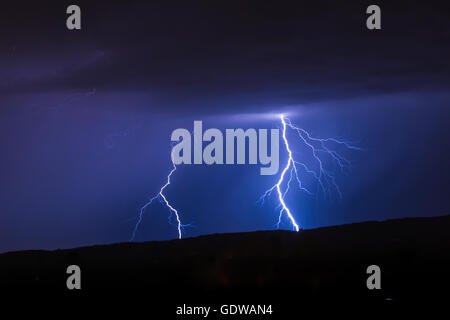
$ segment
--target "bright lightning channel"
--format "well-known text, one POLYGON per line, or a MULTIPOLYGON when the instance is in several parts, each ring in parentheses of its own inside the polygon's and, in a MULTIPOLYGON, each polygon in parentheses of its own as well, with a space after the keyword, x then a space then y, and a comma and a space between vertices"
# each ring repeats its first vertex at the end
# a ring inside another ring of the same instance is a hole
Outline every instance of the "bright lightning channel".
POLYGON ((324 139, 312 137, 307 131, 292 124, 283 114, 279 115, 283 127, 282 132, 282 136, 286 150, 288 154, 288 160, 286 166, 283 170, 277 183, 265 192, 260 199, 263 205, 265 200, 276 188, 280 210, 277 225, 279 229, 282 217, 285 212, 295 231, 299 231, 300 228, 288 206, 285 201, 285 197, 290 188, 290 184, 295 176, 299 189, 311 195, 312 194, 308 189, 304 187, 299 176, 299 166, 307 173, 311 174, 318 183, 324 195, 332 189, 336 190, 340 198, 342 198, 342 193, 335 180, 334 175, 325 169, 324 162, 319 154, 323 153, 331 157, 332 161, 336 163, 343 172, 345 167, 350 165, 350 161, 338 153, 327 146, 326 143, 333 143, 344 147, 350 150, 362 150, 361 148, 354 146, 347 142, 333 138, 324 138, 324 139), (299 162, 294 159, 292 151, 287 138, 287 128, 294 130, 298 135, 300 139, 311 151, 314 159, 318 165, 318 172, 310 169, 305 163, 299 162), (290 169, 289 179, 286 184, 285 191, 282 190, 286 174, 290 169))
POLYGON ((181 239, 182 235, 181 229, 185 226, 181 222, 178 212, 169 202, 163 192, 165 188, 171 184, 171 178, 172 174, 176 171, 177 167, 172 161, 173 168, 168 175, 166 184, 162 187, 161 187, 160 191, 145 204, 141 207, 138 220, 133 231, 130 241, 132 241, 135 239, 136 233, 142 221, 143 215, 146 208, 152 204, 155 199, 160 199, 160 202, 164 204, 168 208, 171 213, 175 215, 177 223, 178 238, 181 239))

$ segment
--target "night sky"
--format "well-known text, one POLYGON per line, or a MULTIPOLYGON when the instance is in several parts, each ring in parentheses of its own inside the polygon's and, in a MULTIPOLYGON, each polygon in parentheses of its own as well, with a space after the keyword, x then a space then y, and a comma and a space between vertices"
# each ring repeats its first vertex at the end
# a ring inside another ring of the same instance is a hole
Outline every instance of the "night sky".
MULTIPOLYGON (((346 154, 352 163, 351 170, 335 175, 343 194, 342 200, 336 194, 311 196, 295 190, 286 198, 301 227, 308 228, 390 218, 445 215, 450 213, 450 143, 450 5, 444 1, 317 1, 94 1, 36 1, 31 4, 20 1, 2 5, 0 18, 0 252, 27 249, 49 249, 128 241, 141 206, 163 186, 170 168, 170 133, 177 128, 192 130, 194 120, 202 120, 204 128, 280 128, 280 121, 263 115, 284 112, 289 114, 292 121, 319 137, 342 137, 355 142, 365 150, 346 154), (74 2, 82 9, 82 31, 66 30, 66 7, 74 2), (382 30, 370 31, 365 26, 367 6, 375 3, 382 9, 382 30)), ((193 224, 184 230, 184 236, 273 229, 278 217, 276 198, 272 198, 262 207, 256 203, 261 194, 277 181, 278 176, 259 176, 259 166, 194 166, 180 165, 166 194, 179 211, 184 223, 193 224)), ((169 210, 155 202, 146 212, 136 241, 172 239, 177 237, 176 227, 168 223, 169 210)), ((286 154, 281 147, 281 165, 286 161, 286 154)), ((282 228, 291 229, 286 220, 282 228)))

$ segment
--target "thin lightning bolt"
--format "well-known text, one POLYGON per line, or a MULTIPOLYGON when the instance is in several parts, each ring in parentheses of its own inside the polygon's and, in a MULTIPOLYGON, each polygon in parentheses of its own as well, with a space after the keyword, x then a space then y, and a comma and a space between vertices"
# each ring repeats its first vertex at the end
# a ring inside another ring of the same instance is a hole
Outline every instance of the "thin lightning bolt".
MULTIPOLYGON (((286 124, 285 119, 283 115, 280 116, 283 126, 283 130, 282 135, 286 149, 289 155, 288 162, 286 166, 281 173, 280 178, 276 185, 279 201, 282 207, 280 211, 280 217, 279 222, 281 219, 282 212, 286 212, 295 230, 299 232, 299 227, 286 204, 284 200, 285 195, 288 190, 290 183, 292 179, 292 169, 291 172, 291 177, 288 183, 288 187, 286 192, 284 194, 281 190, 281 185, 284 179, 286 173, 292 165, 292 168, 295 168, 295 165, 290 147, 286 137, 286 124)), ((295 171, 296 171, 295 175, 298 177, 296 168, 295 171)))
POLYGON ((181 239, 182 235, 181 229, 185 226, 182 225, 178 212, 169 202, 163 192, 165 188, 171 184, 171 178, 172 174, 176 171, 177 167, 172 161, 173 168, 168 175, 166 184, 161 188, 158 194, 157 194, 141 207, 138 220, 133 231, 130 241, 132 241, 135 239, 136 233, 141 223, 144 212, 147 207, 151 205, 154 200, 160 198, 161 203, 165 204, 171 213, 171 215, 169 218, 174 214, 176 218, 177 224, 178 238, 181 239))
POLYGON ((280 210, 277 225, 279 229, 283 214, 286 213, 295 231, 299 231, 300 229, 298 224, 294 218, 291 211, 285 201, 285 197, 289 190, 292 181, 295 176, 299 189, 311 195, 312 194, 308 189, 304 187, 299 176, 300 167, 307 173, 311 174, 318 183, 325 196, 330 189, 335 189, 341 199, 342 193, 334 178, 333 174, 325 169, 324 162, 319 154, 323 153, 329 156, 339 167, 342 172, 345 167, 350 165, 350 161, 335 151, 327 147, 326 143, 333 143, 344 147, 351 150, 363 150, 354 146, 347 142, 333 138, 327 138, 323 139, 312 137, 307 131, 292 124, 290 120, 281 113, 280 117, 283 127, 282 132, 282 136, 286 150, 288 154, 288 160, 286 165, 283 170, 277 183, 265 192, 260 199, 263 205, 265 200, 276 188, 280 210), (300 139, 312 152, 313 159, 318 163, 318 172, 310 169, 305 163, 299 162, 294 159, 293 154, 286 135, 287 128, 294 130, 298 135, 300 139), (289 170, 289 177, 284 191, 282 190, 285 177, 289 170))

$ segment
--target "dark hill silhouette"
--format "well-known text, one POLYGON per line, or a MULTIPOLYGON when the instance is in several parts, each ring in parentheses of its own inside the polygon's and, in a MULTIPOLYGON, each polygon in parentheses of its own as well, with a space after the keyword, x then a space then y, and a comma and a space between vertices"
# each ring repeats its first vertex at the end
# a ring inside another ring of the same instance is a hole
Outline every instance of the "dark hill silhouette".
POLYGON ((257 232, 207 235, 194 238, 156 242, 112 244, 53 251, 25 251, 0 254, 0 287, 2 291, 37 292, 44 294, 94 296, 99 292, 112 294, 122 298, 137 296, 146 299, 157 292, 160 299, 152 302, 162 308, 168 304, 173 308, 179 303, 270 303, 287 312, 305 301, 325 301, 330 300, 393 303, 400 301, 441 299, 449 296, 441 294, 449 287, 450 253, 450 216, 427 218, 410 218, 376 222, 366 222, 294 232, 286 231, 261 231, 257 232), (82 272, 82 290, 78 292, 66 290, 66 267, 72 264, 80 265, 82 272), (380 265, 382 290, 368 290, 366 286, 366 268, 373 264, 380 265))

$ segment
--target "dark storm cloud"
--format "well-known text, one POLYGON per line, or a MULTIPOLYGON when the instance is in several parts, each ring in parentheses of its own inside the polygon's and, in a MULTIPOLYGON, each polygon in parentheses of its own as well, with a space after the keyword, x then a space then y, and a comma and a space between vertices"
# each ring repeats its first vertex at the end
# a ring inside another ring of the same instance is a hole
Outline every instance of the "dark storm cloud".
POLYGON ((247 105, 285 103, 300 103, 315 100, 414 90, 441 90, 449 86, 450 62, 450 33, 448 13, 443 4, 436 2, 435 6, 406 2, 395 4, 381 3, 383 30, 372 32, 365 28, 365 9, 369 3, 350 3, 326 1, 312 3, 303 1, 267 2, 256 1, 218 2, 196 1, 187 3, 150 2, 116 2, 78 3, 82 9, 82 31, 70 32, 65 29, 65 2, 45 6, 45 1, 33 5, 26 10, 6 9, 8 30, 1 55, 4 73, 0 89, 2 93, 82 90, 87 91, 94 89, 103 92, 143 92, 151 94, 161 107, 169 106, 178 111, 187 106, 202 109, 214 102, 216 107, 234 108, 227 101, 233 101, 235 108, 242 108, 234 102, 239 98, 247 105))

